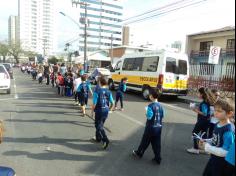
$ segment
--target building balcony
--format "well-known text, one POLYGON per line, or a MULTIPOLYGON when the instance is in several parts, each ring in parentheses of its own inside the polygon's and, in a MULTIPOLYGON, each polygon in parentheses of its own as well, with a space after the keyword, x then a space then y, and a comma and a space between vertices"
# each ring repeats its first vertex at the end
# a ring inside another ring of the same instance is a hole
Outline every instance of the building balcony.
MULTIPOLYGON (((193 64, 208 63, 209 55, 210 54, 209 51, 192 51, 190 55, 190 63, 193 64)), ((219 63, 219 64, 224 65, 228 63, 228 62, 233 63, 235 63, 235 49, 222 49, 220 54, 219 63)))
MULTIPOLYGON (((190 55, 191 58, 200 57, 209 57, 209 50, 201 51, 193 51, 193 49, 190 55)), ((231 49, 221 49, 221 51, 220 56, 224 56, 235 57, 235 48, 231 49)))

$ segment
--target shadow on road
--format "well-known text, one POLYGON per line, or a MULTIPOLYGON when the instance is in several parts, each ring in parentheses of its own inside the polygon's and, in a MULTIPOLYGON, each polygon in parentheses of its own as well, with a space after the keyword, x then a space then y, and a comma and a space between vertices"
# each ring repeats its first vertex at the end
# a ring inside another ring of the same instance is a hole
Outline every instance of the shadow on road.
POLYGON ((89 140, 73 139, 58 139, 50 138, 45 136, 37 138, 10 138, 8 137, 3 140, 7 143, 13 143, 44 144, 51 145, 51 144, 64 146, 74 150, 87 152, 87 155, 83 155, 67 153, 63 151, 46 151, 42 153, 31 153, 27 151, 22 151, 14 150, 3 153, 3 155, 17 157, 26 156, 33 159, 40 160, 57 160, 80 161, 90 161, 84 169, 80 173, 85 175, 108 176, 140 176, 151 175, 172 176, 170 175, 179 176, 197 176, 201 175, 207 160, 208 156, 201 155, 199 156, 187 154, 185 150, 191 145, 191 141, 190 134, 192 129, 192 125, 186 124, 181 124, 165 123, 164 126, 162 136, 162 156, 163 160, 161 166, 153 165, 150 160, 154 157, 150 146, 149 148, 141 160, 134 159, 131 155, 132 150, 137 148, 141 139, 143 132, 143 127, 136 130, 124 140, 111 140, 111 144, 107 151, 102 152, 101 146, 100 144, 92 144, 89 140), (103 156, 91 156, 93 153, 101 151, 103 156), (185 132, 189 130, 189 134, 185 132))

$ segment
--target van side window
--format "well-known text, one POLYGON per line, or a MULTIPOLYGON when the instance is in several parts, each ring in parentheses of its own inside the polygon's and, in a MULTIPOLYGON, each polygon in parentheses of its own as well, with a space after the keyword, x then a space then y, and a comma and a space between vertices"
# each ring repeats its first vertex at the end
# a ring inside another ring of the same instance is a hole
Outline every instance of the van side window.
POLYGON ((124 63, 122 69, 123 70, 128 71, 132 71, 133 70, 133 66, 135 61, 135 58, 126 58, 124 61, 124 63))
POLYGON ((142 69, 142 71, 147 72, 156 72, 158 67, 159 59, 159 57, 146 57, 148 58, 144 58, 142 69))
POLYGON ((179 60, 178 69, 179 74, 187 75, 187 61, 183 60, 179 60))
POLYGON ((135 58, 135 61, 133 65, 133 69, 131 70, 136 71, 142 71, 142 69, 144 58, 135 58))
POLYGON ((166 60, 166 72, 170 73, 174 73, 177 74, 178 70, 177 71, 177 66, 176 59, 174 58, 167 57, 166 60))

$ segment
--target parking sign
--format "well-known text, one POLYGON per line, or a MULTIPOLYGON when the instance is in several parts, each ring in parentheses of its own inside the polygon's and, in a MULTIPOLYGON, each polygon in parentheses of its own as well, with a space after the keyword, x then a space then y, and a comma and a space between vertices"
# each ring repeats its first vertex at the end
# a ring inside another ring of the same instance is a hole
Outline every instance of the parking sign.
POLYGON ((208 63, 211 64, 218 64, 219 62, 219 58, 221 50, 221 47, 211 46, 210 50, 208 63))

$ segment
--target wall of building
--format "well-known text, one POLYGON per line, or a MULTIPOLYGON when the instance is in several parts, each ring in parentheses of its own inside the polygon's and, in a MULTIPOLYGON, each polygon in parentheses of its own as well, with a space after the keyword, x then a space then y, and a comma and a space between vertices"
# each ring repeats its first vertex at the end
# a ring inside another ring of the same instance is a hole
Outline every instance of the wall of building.
MULTIPOLYGON (((89 23, 87 30, 88 35, 87 39, 87 43, 88 51, 95 51, 101 49, 107 49, 111 47, 111 43, 115 46, 120 46, 122 43, 122 26, 121 22, 123 17, 123 8, 122 1, 120 0, 94 0, 96 1, 88 0, 81 0, 81 2, 85 2, 90 5, 87 8, 87 16, 89 23)), ((80 51, 84 51, 84 27, 82 24, 80 32, 81 36, 80 41, 80 51)), ((80 6, 80 14, 82 18, 85 16, 85 8, 84 6, 80 6)))

